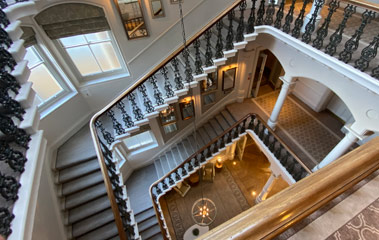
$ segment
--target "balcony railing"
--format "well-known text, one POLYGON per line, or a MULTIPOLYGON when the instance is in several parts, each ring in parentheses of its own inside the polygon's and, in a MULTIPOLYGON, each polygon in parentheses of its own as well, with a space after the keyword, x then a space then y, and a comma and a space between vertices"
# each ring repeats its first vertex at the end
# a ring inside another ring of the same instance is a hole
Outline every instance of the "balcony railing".
MULTIPOLYGON (((369 8, 361 10, 361 22, 350 37, 343 32, 349 25, 348 21, 357 11, 356 1, 345 1, 346 6, 342 14, 342 20, 332 18, 339 9, 340 2, 333 0, 329 2, 328 6, 324 6, 324 1, 314 1, 314 13, 305 25, 305 10, 310 1, 306 0, 300 4, 300 11, 296 13, 296 0, 289 5, 285 5, 285 0, 280 1, 279 7, 274 5, 274 1, 270 1, 267 6, 265 0, 257 1, 237 0, 227 9, 186 42, 186 46, 181 46, 123 93, 110 103, 93 117, 91 121, 91 130, 110 199, 121 239, 133 238, 133 234, 128 233, 130 229, 135 229, 135 224, 123 210, 127 207, 122 199, 126 199, 125 194, 120 189, 125 187, 121 181, 115 181, 117 173, 113 172, 111 150, 124 138, 141 126, 148 123, 148 119, 155 117, 171 103, 177 101, 179 96, 185 94, 200 81, 205 79, 207 73, 226 62, 227 58, 232 56, 249 42, 256 38, 255 26, 274 27, 312 46, 316 49, 335 57, 341 61, 349 64, 375 78, 379 79, 379 66, 377 61, 376 54, 379 43, 379 37, 376 32, 369 43, 365 43, 360 39, 367 25, 371 22, 377 23, 375 19, 378 9, 375 5, 359 2, 358 6, 363 6, 369 8), (326 18, 321 22, 320 27, 316 29, 317 14, 321 8, 328 8, 326 18), (331 30, 330 23, 334 23, 337 27, 331 30)), ((162 185, 167 183, 161 181, 162 185)))

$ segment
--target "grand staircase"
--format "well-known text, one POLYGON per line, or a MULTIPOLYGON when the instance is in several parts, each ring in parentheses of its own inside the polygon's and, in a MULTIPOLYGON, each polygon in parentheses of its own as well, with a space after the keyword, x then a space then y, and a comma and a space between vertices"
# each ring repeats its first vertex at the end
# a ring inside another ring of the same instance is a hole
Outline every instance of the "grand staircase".
POLYGON ((202 147, 221 134, 235 123, 236 121, 233 117, 228 110, 225 109, 216 115, 207 122, 197 129, 196 134, 196 140, 195 138, 195 134, 193 133, 183 139, 163 154, 153 161, 157 172, 158 178, 162 177, 179 165, 189 157, 196 152, 202 147))

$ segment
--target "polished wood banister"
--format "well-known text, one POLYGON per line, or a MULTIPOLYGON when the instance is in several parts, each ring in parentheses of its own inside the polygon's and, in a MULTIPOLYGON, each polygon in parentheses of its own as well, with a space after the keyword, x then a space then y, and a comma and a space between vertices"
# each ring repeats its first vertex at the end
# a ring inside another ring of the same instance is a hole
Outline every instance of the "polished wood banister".
POLYGON ((377 3, 370 2, 362 0, 343 0, 343 2, 347 2, 347 3, 361 7, 374 11, 379 12, 379 4, 377 3))
POLYGON ((199 239, 271 239, 292 226, 323 206, 336 197, 356 184, 360 181, 379 169, 379 137, 376 138, 345 155, 323 168, 278 193, 259 204, 242 213, 213 229, 209 232, 199 237, 199 239))

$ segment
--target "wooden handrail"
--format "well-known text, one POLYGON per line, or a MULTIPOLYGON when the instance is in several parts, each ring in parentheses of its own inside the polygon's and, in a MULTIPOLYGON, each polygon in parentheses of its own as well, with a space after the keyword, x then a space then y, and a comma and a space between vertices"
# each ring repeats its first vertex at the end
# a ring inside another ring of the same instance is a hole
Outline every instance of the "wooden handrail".
POLYGON ((213 229, 209 232, 199 237, 199 239, 271 239, 303 219, 318 209, 374 172, 379 169, 379 137, 376 138, 349 153, 330 164, 275 195, 259 204, 242 213, 213 229))
POLYGON ((362 0, 343 0, 343 2, 347 2, 347 3, 361 7, 377 12, 379 12, 379 4, 377 3, 370 2, 362 0))

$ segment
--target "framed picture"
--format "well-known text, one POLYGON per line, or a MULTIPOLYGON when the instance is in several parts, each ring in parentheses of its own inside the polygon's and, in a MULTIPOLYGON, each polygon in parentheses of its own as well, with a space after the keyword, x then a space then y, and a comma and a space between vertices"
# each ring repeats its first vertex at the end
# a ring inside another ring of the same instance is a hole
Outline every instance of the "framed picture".
POLYGON ((161 0, 150 0, 150 6, 151 10, 152 18, 156 18, 163 17, 165 16, 163 6, 161 0))
POLYGON ((179 1, 182 2, 184 1, 182 0, 170 0, 171 4, 179 3, 179 1))
POLYGON ((118 10, 126 32, 128 39, 132 39, 144 37, 148 36, 148 32, 146 26, 140 2, 140 0, 113 0, 118 10))
POLYGON ((222 89, 224 92, 227 91, 232 90, 234 88, 235 82, 236 68, 232 68, 225 71, 223 71, 223 84, 222 89))
POLYGON ((193 100, 191 100, 187 102, 180 102, 179 104, 182 117, 182 120, 186 120, 191 118, 194 117, 195 113, 194 112, 194 104, 193 100))

